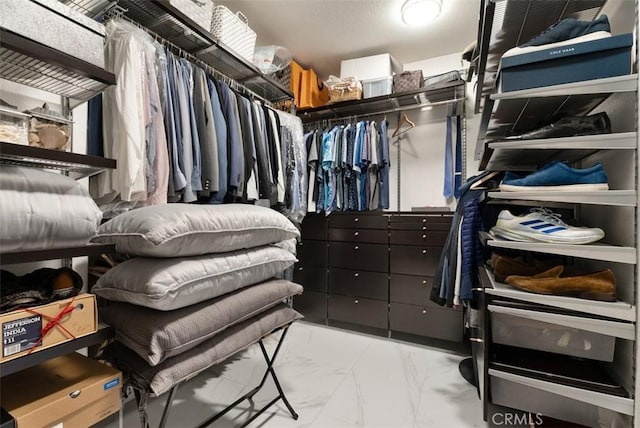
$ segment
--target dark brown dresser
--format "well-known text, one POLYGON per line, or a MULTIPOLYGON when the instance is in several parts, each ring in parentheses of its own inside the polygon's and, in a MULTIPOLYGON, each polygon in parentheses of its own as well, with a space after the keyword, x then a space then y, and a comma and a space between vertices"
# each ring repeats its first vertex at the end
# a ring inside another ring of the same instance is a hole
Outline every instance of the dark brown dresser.
POLYGON ((463 341, 462 310, 443 308, 431 302, 428 298, 435 273, 451 223, 452 212, 410 213, 390 212, 334 213, 327 217, 317 214, 307 215, 302 225, 302 241, 299 248, 294 280, 305 287, 305 292, 294 299, 294 307, 305 315, 306 320, 331 325, 371 328, 386 334, 403 333, 452 341, 463 341))

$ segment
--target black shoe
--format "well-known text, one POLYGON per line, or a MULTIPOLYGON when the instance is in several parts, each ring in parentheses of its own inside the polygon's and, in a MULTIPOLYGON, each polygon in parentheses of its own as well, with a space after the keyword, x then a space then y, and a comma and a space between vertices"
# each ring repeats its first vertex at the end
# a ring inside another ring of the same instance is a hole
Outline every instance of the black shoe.
POLYGON ((519 47, 538 46, 544 45, 572 39, 599 31, 611 32, 607 15, 603 15, 591 21, 581 21, 574 18, 567 18, 547 28, 544 32, 523 44, 519 47))
POLYGON ((552 123, 522 134, 506 136, 503 140, 522 140, 552 138, 568 137, 572 136, 602 134, 611 133, 611 122, 605 111, 604 112, 588 116, 568 116, 560 119, 552 123))

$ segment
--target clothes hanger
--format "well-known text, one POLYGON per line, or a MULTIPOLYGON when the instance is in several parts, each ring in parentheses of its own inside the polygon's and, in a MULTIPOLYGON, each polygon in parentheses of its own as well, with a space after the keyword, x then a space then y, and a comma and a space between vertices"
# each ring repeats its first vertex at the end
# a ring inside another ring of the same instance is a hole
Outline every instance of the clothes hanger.
POLYGON ((392 137, 396 137, 407 132, 411 129, 412 129, 416 126, 408 117, 406 113, 405 112, 400 120, 396 129, 392 135, 392 137), (401 127, 405 122, 409 127, 409 128, 402 131, 400 131, 401 127))
POLYGON ((502 171, 493 171, 481 178, 475 182, 470 186, 470 190, 475 190, 479 188, 480 184, 486 183, 486 182, 500 173, 502 171))

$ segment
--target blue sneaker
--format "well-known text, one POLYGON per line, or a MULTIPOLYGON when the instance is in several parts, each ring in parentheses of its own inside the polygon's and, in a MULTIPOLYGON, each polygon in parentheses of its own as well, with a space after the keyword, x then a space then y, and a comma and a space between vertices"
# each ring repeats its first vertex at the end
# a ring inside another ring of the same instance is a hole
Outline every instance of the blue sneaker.
POLYGON ((553 161, 540 169, 526 176, 520 177, 514 174, 506 174, 505 177, 499 187, 501 191, 557 191, 561 192, 574 191, 595 191, 608 190, 607 176, 600 162, 590 168, 582 169, 573 168, 562 162, 557 161, 553 161))

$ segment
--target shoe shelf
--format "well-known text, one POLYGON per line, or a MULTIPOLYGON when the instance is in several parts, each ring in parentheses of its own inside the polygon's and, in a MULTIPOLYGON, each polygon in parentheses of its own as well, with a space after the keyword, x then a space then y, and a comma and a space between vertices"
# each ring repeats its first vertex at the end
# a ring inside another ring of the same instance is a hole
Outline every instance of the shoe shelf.
POLYGON ((115 75, 101 68, 55 49, 33 41, 9 31, 0 28, 0 78, 12 81, 49 92, 81 102, 86 101, 101 92, 109 86, 115 84, 115 75))
POLYGON ((77 179, 97 174, 105 169, 112 169, 116 168, 117 162, 113 159, 96 156, 86 155, 62 151, 22 145, 2 142, 0 142, 0 164, 9 165, 15 165, 40 168, 45 169, 53 169, 68 172, 71 177, 77 179))
POLYGON ((624 321, 632 322, 636 321, 636 306, 621 301, 609 302, 583 299, 572 297, 531 293, 514 288, 507 284, 497 282, 493 274, 489 268, 485 268, 486 273, 490 281, 492 288, 485 288, 485 293, 495 296, 527 302, 589 314, 601 316, 624 321))
POLYGON ((635 247, 625 247, 602 244, 580 245, 566 244, 544 243, 527 242, 511 241, 494 238, 487 240, 487 245, 492 247, 527 251, 568 256, 596 260, 622 263, 627 264, 637 264, 637 252, 635 247))
POLYGON ((495 90, 497 74, 501 57, 509 49, 535 37, 548 27, 566 17, 571 16, 581 20, 593 20, 607 0, 569 0, 560 2, 556 0, 506 0, 504 1, 484 1, 480 13, 480 29, 477 42, 479 50, 478 65, 478 83, 477 87, 475 112, 479 113, 487 99, 495 90))
MULTIPOLYGON (((254 64, 236 54, 216 38, 207 30, 201 27, 174 6, 167 0, 149 0, 145 1, 131 0, 118 0, 117 5, 125 9, 124 16, 138 23, 173 44, 178 48, 197 57, 220 73, 234 80, 253 92, 269 101, 276 101, 293 98, 293 94, 280 83, 263 74, 254 64)), ((88 9, 82 5, 82 0, 71 0, 69 6, 79 9, 88 9)))
MULTIPOLYGON (((491 95, 483 112, 475 152, 476 160, 480 160, 480 170, 487 169, 489 162, 493 161, 493 149, 488 148, 489 144, 506 143, 502 140, 508 132, 515 133, 536 128, 539 123, 548 121, 559 115, 583 115, 587 114, 614 93, 627 92, 635 92, 638 88, 638 74, 622 76, 537 88, 491 95)), ((497 167, 496 162, 492 162, 492 168, 497 167)), ((589 154, 583 146, 583 154, 589 154)))
POLYGON ((608 190, 610 191, 554 192, 536 192, 532 191, 524 192, 489 192, 488 196, 494 199, 507 200, 535 201, 569 203, 576 204, 622 206, 635 207, 637 204, 637 192, 633 190, 608 190))

